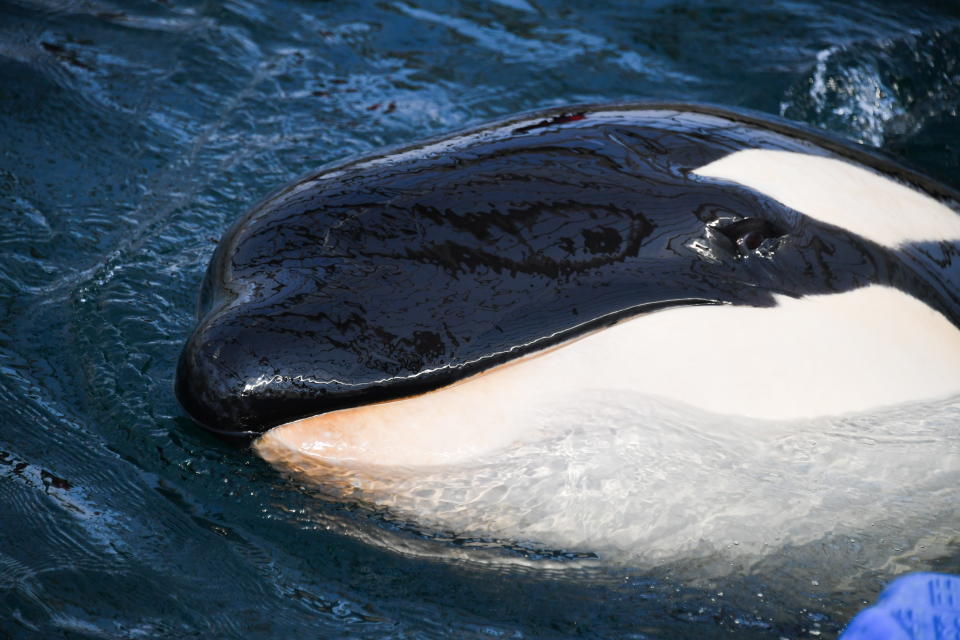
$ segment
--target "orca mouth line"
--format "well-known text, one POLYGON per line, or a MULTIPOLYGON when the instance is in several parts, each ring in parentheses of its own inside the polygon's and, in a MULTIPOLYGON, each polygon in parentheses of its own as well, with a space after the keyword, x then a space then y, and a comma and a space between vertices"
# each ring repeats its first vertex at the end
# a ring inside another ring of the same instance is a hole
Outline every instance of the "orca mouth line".
MULTIPOLYGON (((253 439, 276 427, 303 419, 318 417, 332 411, 348 410, 360 406, 400 400, 406 397, 428 393, 451 384, 457 384, 492 369, 507 365, 514 361, 559 347, 595 332, 600 331, 643 315, 683 306, 707 306, 728 304, 722 301, 703 298, 681 298, 643 303, 578 324, 570 328, 464 362, 439 366, 404 376, 397 376, 354 383, 335 379, 318 380, 307 376, 292 376, 276 375, 258 378, 244 386, 243 395, 273 384, 295 382, 309 386, 328 387, 332 385, 377 391, 376 399, 366 402, 360 401, 345 405, 332 401, 333 408, 304 415, 294 416, 287 420, 244 430, 221 429, 204 423, 204 428, 220 436, 245 440, 253 439), (431 378, 426 385, 416 384, 422 378, 431 378), (394 386, 402 390, 394 393, 389 392, 394 386)), ((177 393, 179 399, 181 392, 178 384, 177 393)))
POLYGON ((304 383, 324 386, 367 387, 409 382, 419 378, 445 372, 449 372, 454 375, 453 381, 480 373, 487 369, 506 363, 514 359, 556 346, 590 332, 612 326, 620 322, 648 313, 679 306, 697 306, 726 304, 721 301, 705 299, 678 299, 639 304, 633 307, 612 313, 552 334, 463 362, 428 368, 412 374, 382 378, 355 383, 334 378, 321 380, 306 376, 268 376, 246 384, 242 393, 249 392, 275 381, 293 380, 304 383))

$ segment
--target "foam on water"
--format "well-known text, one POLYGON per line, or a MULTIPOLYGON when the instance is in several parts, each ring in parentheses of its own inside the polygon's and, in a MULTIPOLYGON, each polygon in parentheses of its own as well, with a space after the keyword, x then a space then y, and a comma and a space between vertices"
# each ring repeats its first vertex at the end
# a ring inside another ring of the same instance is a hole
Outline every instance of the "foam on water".
POLYGON ((956 116, 958 68, 955 55, 960 45, 960 32, 953 25, 926 31, 913 31, 892 37, 834 45, 818 52, 808 76, 790 87, 780 107, 781 115, 815 124, 877 147, 916 134, 927 121, 956 116))
POLYGON ((538 408, 532 415, 535 424, 520 441, 466 463, 425 467, 373 465, 337 465, 307 456, 288 457, 282 464, 301 476, 322 481, 346 497, 380 505, 397 519, 416 522, 423 531, 442 530, 466 537, 514 541, 536 547, 595 553, 605 562, 639 565, 715 554, 746 559, 837 535, 883 535, 883 531, 921 531, 926 544, 947 544, 956 537, 955 506, 960 498, 960 397, 840 417, 793 421, 755 420, 717 415, 631 392, 593 390, 559 405, 538 408))

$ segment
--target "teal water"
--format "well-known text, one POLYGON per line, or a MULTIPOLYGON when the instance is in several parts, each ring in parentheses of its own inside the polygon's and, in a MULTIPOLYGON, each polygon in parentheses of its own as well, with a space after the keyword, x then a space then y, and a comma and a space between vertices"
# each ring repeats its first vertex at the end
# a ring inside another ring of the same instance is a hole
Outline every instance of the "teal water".
POLYGON ((327 162, 543 106, 650 98, 704 101, 757 109, 819 126, 896 154, 913 166, 960 188, 960 6, 950 2, 553 2, 526 0, 458 2, 199 3, 36 2, 0 5, 0 578, 0 637, 139 637, 561 638, 832 637, 894 575, 910 569, 960 572, 957 538, 912 554, 897 544, 918 532, 896 531, 886 556, 830 532, 801 551, 719 571, 714 558, 633 567, 597 565, 592 558, 422 532, 366 507, 296 485, 247 452, 204 434, 183 416, 170 391, 176 356, 192 324, 195 296, 207 261, 223 229, 253 201, 302 172, 327 162), (837 566, 837 577, 806 574, 804 558, 837 566))

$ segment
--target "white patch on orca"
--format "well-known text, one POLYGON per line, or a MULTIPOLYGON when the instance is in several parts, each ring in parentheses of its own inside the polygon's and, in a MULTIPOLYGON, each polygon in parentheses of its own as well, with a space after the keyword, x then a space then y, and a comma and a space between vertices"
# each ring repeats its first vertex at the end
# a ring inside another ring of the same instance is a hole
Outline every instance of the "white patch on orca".
MULTIPOLYGON (((912 556, 941 553, 956 541, 956 506, 960 497, 960 398, 860 414, 787 422, 762 421, 710 414, 636 393, 592 389, 528 415, 529 427, 510 446, 453 464, 413 467, 335 463, 288 450, 267 450, 265 458, 296 475, 297 482, 320 483, 336 496, 379 505, 400 523, 412 523, 421 532, 454 532, 459 539, 500 540, 531 548, 596 553, 602 563, 637 565, 692 560, 694 577, 737 571, 774 553, 778 570, 821 581, 825 589, 841 588, 845 576, 900 561, 904 570, 918 566, 912 556)), ((499 562, 486 546, 465 557, 461 547, 434 543, 433 554, 456 561, 499 562)), ((431 554, 431 549, 410 550, 411 539, 368 534, 367 541, 405 553, 431 554)))
POLYGON ((960 240, 960 214, 929 196, 857 165, 842 160, 787 151, 759 149, 748 149, 735 152, 693 171, 697 175, 728 180, 752 188, 812 218, 850 231, 886 247, 895 248, 914 242, 960 240))
MULTIPOLYGON (((960 496, 960 396, 921 405, 903 403, 960 393, 960 332, 941 315, 900 290, 875 285, 843 294, 778 299, 778 307, 697 306, 668 309, 632 319, 546 352, 509 363, 449 387, 407 399, 334 412, 273 428, 254 444, 259 454, 272 464, 345 497, 379 505, 395 517, 427 531, 455 531, 461 537, 513 541, 540 548, 599 553, 603 561, 643 563, 714 554, 758 557, 785 546, 803 555, 804 545, 831 535, 855 535, 881 558, 888 558, 892 546, 922 544, 910 531, 922 531, 924 546, 946 544, 955 532, 955 505, 960 496), (849 413, 879 406, 870 413, 849 413)), ((804 561, 812 575, 833 575, 835 557, 818 551, 804 561)))
POLYGON ((761 419, 782 420, 841 414, 960 393, 960 332, 938 312, 897 289, 876 285, 840 294, 812 296, 801 299, 777 296, 777 306, 766 308, 742 306, 695 306, 667 309, 628 320, 543 353, 516 360, 453 385, 418 396, 332 412, 273 428, 259 442, 259 447, 282 447, 335 462, 407 465, 455 464, 512 443, 530 427, 532 413, 592 390, 623 391, 662 398, 714 413, 761 419))

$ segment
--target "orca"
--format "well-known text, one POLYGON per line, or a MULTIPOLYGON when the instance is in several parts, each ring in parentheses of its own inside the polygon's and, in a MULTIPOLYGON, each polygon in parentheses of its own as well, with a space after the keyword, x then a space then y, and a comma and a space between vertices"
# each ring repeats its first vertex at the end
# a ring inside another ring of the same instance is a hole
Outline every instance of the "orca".
POLYGON ((285 186, 255 205, 226 232, 211 259, 198 302, 198 322, 179 358, 175 395, 194 422, 220 435, 255 438, 260 455, 279 462, 301 453, 330 463, 427 466, 468 460, 513 442, 535 408, 572 400, 583 389, 636 390, 715 414, 779 421, 842 414, 960 393, 960 203, 960 193, 871 150, 768 115, 706 105, 632 103, 576 106, 524 114, 473 129, 320 169, 285 186))

